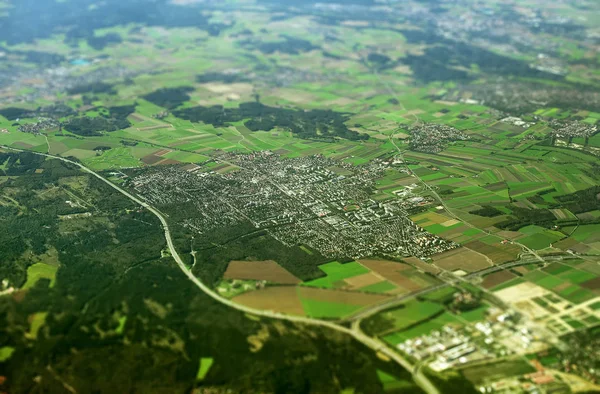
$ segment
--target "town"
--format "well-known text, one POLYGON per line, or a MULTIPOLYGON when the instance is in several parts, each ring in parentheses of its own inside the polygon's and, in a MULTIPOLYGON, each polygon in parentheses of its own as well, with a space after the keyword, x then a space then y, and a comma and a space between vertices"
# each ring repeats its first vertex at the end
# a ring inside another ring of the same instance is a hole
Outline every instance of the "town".
POLYGON ((416 185, 402 188, 389 200, 378 202, 372 198, 375 181, 391 168, 393 161, 375 160, 366 165, 357 167, 319 155, 289 159, 282 158, 270 151, 250 154, 225 153, 214 161, 237 169, 227 173, 216 173, 207 165, 182 168, 176 166, 147 168, 133 175, 129 182, 138 194, 154 205, 187 204, 197 211, 197 215, 188 215, 181 224, 199 234, 210 233, 216 229, 237 226, 244 222, 250 222, 254 228, 266 230, 276 239, 288 246, 304 244, 331 258, 353 258, 388 254, 424 257, 459 246, 427 232, 410 220, 408 211, 432 203, 431 197, 417 195, 416 185))

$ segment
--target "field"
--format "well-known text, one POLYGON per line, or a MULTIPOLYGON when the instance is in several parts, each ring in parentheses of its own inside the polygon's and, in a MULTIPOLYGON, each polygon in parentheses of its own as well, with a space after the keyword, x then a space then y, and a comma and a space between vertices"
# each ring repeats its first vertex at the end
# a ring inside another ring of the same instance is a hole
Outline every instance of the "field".
POLYGON ((333 262, 319 266, 319 267, 326 275, 326 277, 313 280, 304 284, 306 286, 328 288, 343 288, 350 285, 345 279, 351 278, 370 273, 369 269, 356 262, 342 264, 338 262, 333 262))
POLYGON ((50 288, 54 285, 57 267, 42 263, 36 263, 27 268, 27 282, 23 285, 23 289, 28 289, 32 287, 36 284, 38 280, 42 279, 46 279, 50 280, 50 288))
POLYGON ((498 286, 515 278, 516 275, 508 271, 498 271, 500 272, 493 273, 484 277, 483 281, 481 286, 487 289, 490 289, 498 286))
POLYGON ((433 258, 435 265, 445 270, 452 271, 460 270, 470 272, 478 271, 493 266, 486 256, 469 249, 463 247, 440 254, 436 255, 433 258))
POLYGON ((274 261, 233 261, 230 262, 224 275, 225 279, 258 280, 264 280, 268 282, 282 284, 299 284, 301 281, 274 261))
POLYGON ((248 292, 233 298, 235 302, 255 308, 296 315, 303 315, 322 318, 337 318, 344 317, 364 307, 378 303, 389 298, 385 295, 331 289, 300 286, 269 286, 264 289, 248 292))
POLYGON ((554 263, 542 269, 531 270, 521 278, 510 279, 492 288, 497 297, 512 305, 530 318, 545 322, 549 329, 560 335, 564 334, 576 329, 594 325, 600 321, 600 316, 594 305, 600 297, 598 274, 592 272, 580 261, 575 261, 570 264, 560 263, 554 263))
MULTIPOLYGON (((388 288, 391 294, 400 294, 413 292, 436 283, 435 279, 421 273, 416 269, 407 264, 393 261, 369 259, 361 259, 359 263, 386 280, 370 286, 378 286, 388 288)), ((373 291, 366 287, 362 287, 361 291, 373 291)))
POLYGON ((499 362, 486 363, 482 365, 462 368, 461 373, 475 385, 480 385, 500 379, 512 377, 517 377, 537 371, 529 363, 524 360, 508 360, 499 362))

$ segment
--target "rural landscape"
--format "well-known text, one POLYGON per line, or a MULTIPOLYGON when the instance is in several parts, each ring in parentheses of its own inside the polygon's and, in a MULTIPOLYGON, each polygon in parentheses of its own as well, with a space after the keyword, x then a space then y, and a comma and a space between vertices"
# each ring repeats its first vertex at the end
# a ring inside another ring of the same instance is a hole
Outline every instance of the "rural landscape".
POLYGON ((227 0, 0 0, 0 394, 31 393, 366 393, 600 393, 600 5, 594 0, 443 0, 227 0))

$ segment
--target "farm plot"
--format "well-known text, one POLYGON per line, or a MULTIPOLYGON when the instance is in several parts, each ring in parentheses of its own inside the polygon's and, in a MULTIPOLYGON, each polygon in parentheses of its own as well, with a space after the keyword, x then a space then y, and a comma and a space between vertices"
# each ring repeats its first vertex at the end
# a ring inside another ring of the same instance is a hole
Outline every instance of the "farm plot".
POLYGON ((294 315, 299 315, 304 316, 306 312, 298 295, 296 286, 274 286, 242 294, 233 298, 233 301, 249 307, 263 310, 267 310, 294 315))
POLYGON ((306 315, 318 318, 337 318, 346 316, 365 307, 382 302, 390 298, 386 295, 372 294, 339 290, 315 288, 299 286, 298 288, 298 295, 304 309, 306 315))
POLYGON ((342 264, 338 262, 333 262, 319 266, 319 267, 326 275, 325 277, 317 279, 304 283, 305 286, 327 288, 346 288, 350 286, 345 280, 354 277, 370 273, 369 269, 357 262, 342 264))
POLYGON ((302 281, 271 259, 266 261, 231 261, 228 266, 224 276, 225 279, 258 280, 263 280, 274 283, 283 284, 297 284, 302 281))
POLYGON ((464 247, 456 249, 433 256, 434 264, 442 269, 451 271, 462 270, 468 272, 474 272, 493 266, 486 256, 464 247))
MULTIPOLYGON (((419 272, 410 265, 388 260, 370 259, 364 259, 359 262, 386 280, 386 282, 394 285, 394 288, 387 291, 394 294, 407 293, 417 291, 425 287, 427 287, 436 283, 435 279, 419 272)), ((368 288, 362 288, 363 291, 368 291, 368 288)))
POLYGON ((516 275, 508 271, 499 271, 486 276, 485 276, 481 285, 483 287, 486 289, 490 289, 503 284, 517 277, 516 275))

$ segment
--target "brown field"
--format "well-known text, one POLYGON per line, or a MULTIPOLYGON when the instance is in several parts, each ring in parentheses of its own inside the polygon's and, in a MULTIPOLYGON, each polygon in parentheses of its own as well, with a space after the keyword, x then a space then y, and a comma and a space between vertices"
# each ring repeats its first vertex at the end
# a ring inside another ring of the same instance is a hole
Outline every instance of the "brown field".
POLYGON ((160 161, 164 159, 163 158, 155 155, 154 154, 150 154, 141 158, 141 161, 146 164, 151 165, 155 164, 160 161))
POLYGON ((412 266, 394 261, 382 260, 358 260, 361 264, 380 275, 389 281, 399 286, 407 292, 417 291, 427 285, 419 281, 413 280, 410 274, 416 272, 412 266))
POLYGON ((588 289, 598 291, 600 288, 600 277, 596 277, 596 278, 589 280, 580 284, 580 286, 588 289))
MULTIPOLYGON (((452 219, 447 216, 439 214, 432 212, 429 212, 421 214, 415 216, 410 219, 413 221, 418 221, 422 219, 427 218, 430 223, 435 224, 441 224, 447 222, 452 219)), ((428 224, 424 223, 420 226, 424 226, 428 224)), ((413 182, 411 183, 414 183, 414 179, 413 182)))
POLYGON ((527 268, 523 267, 517 267, 515 268, 514 269, 514 270, 524 275, 530 272, 529 271, 527 268))
POLYGON ((486 276, 481 284, 483 288, 489 289, 505 282, 516 277, 517 276, 508 271, 499 271, 486 276))
POLYGON ((180 164, 182 163, 176 160, 170 159, 165 159, 167 160, 163 160, 156 164, 165 165, 175 165, 180 164))
POLYGON ((339 290, 304 287, 298 287, 298 293, 301 298, 308 299, 312 299, 320 301, 338 303, 342 303, 351 305, 366 306, 383 301, 389 298, 389 296, 369 293, 352 292, 339 290))
POLYGON ((223 278, 230 279, 259 280, 264 280, 275 283, 284 284, 297 284, 301 282, 301 280, 293 275, 274 261, 270 260, 265 261, 230 261, 223 278))
POLYGON ((305 315, 304 309, 298 296, 297 287, 293 286, 280 286, 276 287, 267 287, 263 289, 242 294, 233 298, 234 302, 250 307, 263 310, 271 310, 277 312, 296 315, 305 315))
POLYGON ((490 267, 491 265, 484 256, 474 251, 464 247, 456 249, 433 256, 434 264, 443 269, 451 271, 459 269, 469 272, 478 271, 490 267))
POLYGON ((344 282, 348 284, 350 287, 355 289, 367 286, 381 282, 385 279, 372 272, 368 273, 349 278, 344 279, 344 282))
POLYGON ((172 152, 171 150, 167 149, 162 149, 156 152, 153 153, 158 156, 163 156, 165 154, 172 152))
POLYGON ((407 263, 412 265, 421 270, 425 272, 428 272, 433 274, 437 274, 441 271, 440 270, 439 268, 432 264, 427 263, 418 258, 414 257, 410 257, 406 258, 402 258, 407 263))
POLYGON ((515 260, 521 250, 518 246, 509 244, 505 245, 500 244, 494 245, 490 245, 476 240, 463 245, 466 247, 474 251, 485 255, 491 259, 495 264, 500 264, 511 261, 515 260))

